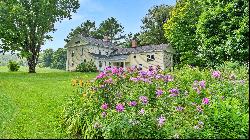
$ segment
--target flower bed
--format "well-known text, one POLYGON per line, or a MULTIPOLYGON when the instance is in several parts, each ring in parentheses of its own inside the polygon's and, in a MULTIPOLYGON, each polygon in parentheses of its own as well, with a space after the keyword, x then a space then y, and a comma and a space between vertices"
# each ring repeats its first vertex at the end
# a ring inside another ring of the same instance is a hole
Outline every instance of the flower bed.
POLYGON ((63 118, 63 123, 68 133, 73 135, 80 134, 82 138, 248 138, 248 128, 249 118, 248 107, 249 91, 247 70, 243 67, 236 69, 229 69, 221 68, 217 70, 201 70, 187 66, 179 70, 173 72, 163 71, 161 69, 151 67, 146 71, 139 70, 135 68, 128 68, 126 72, 122 68, 108 67, 96 77, 94 81, 83 82, 85 79, 76 79, 73 84, 76 88, 79 96, 73 96, 64 111, 63 118))

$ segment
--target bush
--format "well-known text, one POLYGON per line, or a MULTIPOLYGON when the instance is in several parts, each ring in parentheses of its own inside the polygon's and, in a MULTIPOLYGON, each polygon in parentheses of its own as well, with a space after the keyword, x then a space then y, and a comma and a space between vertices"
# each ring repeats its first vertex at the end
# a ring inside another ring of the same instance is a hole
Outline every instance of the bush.
POLYGON ((8 65, 6 66, 8 67, 10 71, 18 71, 20 67, 18 63, 14 61, 9 61, 8 65))
POLYGON ((96 66, 93 61, 87 61, 89 62, 84 62, 78 65, 77 64, 76 71, 79 72, 96 72, 97 70, 96 66))
POLYGON ((63 119, 64 125, 70 134, 75 135, 80 135, 84 138, 170 138, 248 138, 249 122, 248 106, 249 92, 248 87, 249 77, 244 67, 240 67, 240 70, 223 69, 217 70, 208 69, 200 70, 196 67, 186 66, 173 72, 168 72, 151 68, 147 71, 139 71, 133 68, 128 68, 126 72, 121 68, 112 68, 108 67, 98 75, 94 81, 89 81, 85 82, 81 79, 77 79, 73 81, 73 85, 77 87, 76 89, 79 94, 69 101, 70 104, 64 109, 63 119))

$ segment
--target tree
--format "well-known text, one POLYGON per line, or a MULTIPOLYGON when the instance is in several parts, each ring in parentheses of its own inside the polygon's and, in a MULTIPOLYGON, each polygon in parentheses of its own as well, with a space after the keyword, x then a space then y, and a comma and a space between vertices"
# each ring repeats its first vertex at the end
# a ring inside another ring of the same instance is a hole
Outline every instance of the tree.
POLYGON ((138 36, 141 34, 139 33, 132 34, 131 31, 129 34, 125 36, 125 40, 121 45, 121 47, 130 48, 132 45, 132 41, 133 39, 137 41, 137 46, 140 46, 140 39, 139 41, 138 36))
POLYGON ((30 73, 35 73, 35 68, 38 62, 39 53, 42 45, 45 41, 53 38, 47 33, 55 31, 54 24, 56 22, 61 21, 66 18, 71 19, 71 15, 76 12, 79 7, 79 0, 23 0, 19 1, 15 0, 0 0, 0 33, 1 43, 0 49, 3 49, 5 52, 10 51, 19 51, 22 57, 24 57, 27 59, 30 73))
POLYGON ((65 70, 66 68, 67 54, 67 50, 64 48, 59 48, 54 52, 52 61, 51 68, 60 69, 61 69, 65 70))
POLYGON ((174 63, 176 64, 180 64, 180 66, 185 64, 196 65, 201 65, 200 61, 197 57, 198 53, 197 49, 198 45, 198 41, 196 37, 196 29, 197 29, 196 25, 199 19, 199 17, 202 11, 202 7, 200 3, 200 0, 179 0, 181 1, 177 1, 176 5, 171 12, 171 15, 169 19, 164 25, 165 35, 172 47, 176 50, 176 54, 174 57, 174 63))
POLYGON ((42 62, 44 67, 50 67, 52 62, 53 57, 53 53, 54 53, 53 49, 49 48, 51 49, 47 49, 43 51, 42 62))
POLYGON ((65 42, 69 42, 72 38, 75 35, 80 34, 86 37, 92 37, 97 38, 96 35, 95 31, 96 32, 95 22, 94 21, 92 22, 89 20, 87 20, 84 22, 79 26, 75 28, 77 29, 71 29, 71 31, 67 37, 68 38, 64 39, 65 42))
POLYGON ((248 62, 249 56, 249 36, 248 38, 249 30, 249 0, 219 0, 215 1, 207 0, 181 0, 178 1, 171 14, 170 18, 164 26, 165 31, 165 35, 171 44, 178 54, 177 55, 175 62, 181 64, 188 64, 200 66, 208 66, 213 67, 220 64, 224 61, 237 61, 243 63, 248 62))
POLYGON ((170 11, 172 10, 172 6, 168 6, 168 5, 163 4, 158 6, 153 6, 152 8, 148 10, 148 12, 144 18, 142 20, 143 26, 141 26, 142 31, 141 32, 139 38, 141 45, 145 45, 154 44, 158 45, 159 44, 164 44, 168 43, 167 39, 165 38, 164 33, 163 26, 165 22, 169 19, 170 15, 170 11))
POLYGON ((103 38, 104 36, 108 36, 111 42, 116 44, 119 45, 120 45, 121 41, 121 39, 123 39, 126 37, 121 33, 125 32, 123 31, 124 27, 120 24, 119 24, 117 20, 113 17, 109 18, 101 23, 98 29, 97 28, 96 36, 100 38, 103 38))
POLYGON ((197 40, 199 37, 199 45, 198 49, 200 52, 200 57, 202 58, 203 62, 207 62, 207 66, 214 66, 222 63, 225 61, 237 61, 243 63, 249 62, 249 0, 229 0, 211 1, 205 0, 207 1, 203 1, 204 9, 202 13, 199 18, 197 26, 197 40))

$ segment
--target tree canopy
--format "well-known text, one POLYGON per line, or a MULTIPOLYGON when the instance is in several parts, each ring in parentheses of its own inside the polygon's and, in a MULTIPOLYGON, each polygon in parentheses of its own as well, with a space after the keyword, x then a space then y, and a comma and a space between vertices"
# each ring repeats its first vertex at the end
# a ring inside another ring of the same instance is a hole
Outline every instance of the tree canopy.
POLYGON ((243 63, 248 61, 249 49, 249 39, 248 35, 249 31, 249 6, 248 8, 249 2, 248 0, 220 0, 216 1, 206 0, 179 0, 171 13, 170 19, 164 24, 165 35, 168 40, 173 47, 177 51, 176 63, 183 64, 188 64, 202 66, 212 66, 212 67, 221 63, 224 61, 238 61, 243 63))
POLYGON ((47 40, 53 38, 47 33, 56 31, 54 27, 54 23, 62 20, 66 18, 71 19, 71 15, 76 12, 79 7, 79 0, 23 0, 19 1, 15 0, 0 0, 0 39, 2 43, 0 45, 0 49, 3 49, 4 52, 11 51, 19 51, 22 57, 27 58, 30 73, 34 73, 38 61, 39 53, 41 49, 41 45, 47 40))
POLYGON ((141 27, 141 31, 139 36, 138 37, 139 40, 141 45, 158 44, 164 44, 168 43, 167 39, 165 38, 164 33, 163 26, 165 22, 169 19, 170 15, 170 11, 172 10, 172 6, 171 6, 163 4, 161 5, 156 5, 149 9, 147 14, 146 15, 142 20, 143 25, 141 27))

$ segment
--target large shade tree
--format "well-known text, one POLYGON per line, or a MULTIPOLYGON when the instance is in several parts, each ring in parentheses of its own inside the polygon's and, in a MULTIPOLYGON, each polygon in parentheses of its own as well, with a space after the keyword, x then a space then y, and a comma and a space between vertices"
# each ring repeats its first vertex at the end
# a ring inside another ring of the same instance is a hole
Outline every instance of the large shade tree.
POLYGON ((30 73, 35 73, 35 68, 38 62, 39 53, 41 49, 41 47, 45 41, 53 38, 47 33, 55 31, 54 24, 59 21, 61 22, 63 19, 67 18, 71 19, 72 13, 76 12, 80 5, 78 0, 0 0, 0 38, 1 42, 0 47, 4 52, 12 51, 16 51, 20 52, 21 56, 27 58, 30 73))

